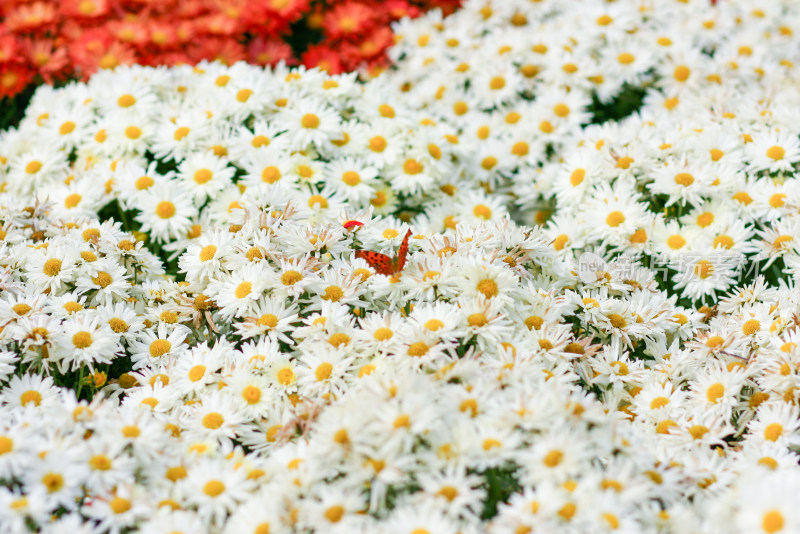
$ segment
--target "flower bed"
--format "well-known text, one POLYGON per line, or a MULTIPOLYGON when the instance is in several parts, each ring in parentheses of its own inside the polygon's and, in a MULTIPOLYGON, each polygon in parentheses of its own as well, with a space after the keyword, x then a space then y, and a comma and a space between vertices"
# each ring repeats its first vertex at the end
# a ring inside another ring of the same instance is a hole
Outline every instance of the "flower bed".
POLYGON ((15 531, 276 532, 789 532, 797 529, 800 294, 796 289, 800 209, 796 63, 798 6, 790 2, 620 2, 470 2, 447 20, 434 13, 396 25, 395 68, 367 82, 314 70, 205 63, 170 68, 122 67, 60 89, 39 88, 18 128, 0 134, 3 348, 0 358, 0 519, 15 531))
POLYGON ((204 60, 217 60, 229 65, 241 60, 264 66, 281 62, 319 66, 333 73, 366 68, 376 69, 385 65, 384 51, 393 42, 389 23, 407 16, 414 17, 432 8, 440 8, 450 13, 460 0, 393 0, 386 2, 370 0, 317 1, 311 0, 205 0, 152 2, 119 0, 98 0, 40 1, 10 0, 0 5, 0 98, 14 96, 31 84, 58 83, 73 79, 85 80, 99 69, 111 69, 119 65, 166 65, 195 64, 204 60))

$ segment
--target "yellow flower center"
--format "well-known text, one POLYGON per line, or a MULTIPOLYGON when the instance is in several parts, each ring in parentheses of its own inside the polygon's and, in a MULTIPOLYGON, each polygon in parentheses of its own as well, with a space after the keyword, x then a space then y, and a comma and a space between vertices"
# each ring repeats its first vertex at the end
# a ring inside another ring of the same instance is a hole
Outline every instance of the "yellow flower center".
POLYGON ((167 219, 172 217, 176 214, 176 209, 175 205, 171 202, 167 201, 162 201, 157 204, 156 209, 156 213, 159 217, 163 219, 167 219))
POLYGON ((617 227, 625 221, 625 217, 623 213, 619 211, 610 212, 606 218, 606 222, 608 226, 613 227, 617 227))
POLYGON ((776 161, 783 159, 785 153, 785 149, 781 147, 776 145, 777 146, 772 146, 766 151, 766 155, 770 158, 776 161))
POLYGON ((119 107, 127 108, 133 106, 137 101, 133 95, 129 94, 124 94, 118 98, 118 103, 117 101, 119 107))
POLYGON ((224 483, 218 480, 211 480, 205 484, 203 488, 203 492, 207 495, 211 497, 217 497, 225 491, 225 487, 224 483))
POLYGON ((127 126, 124 132, 126 137, 132 140, 138 139, 142 134, 142 132, 140 128, 136 126, 127 126))
POLYGON ((92 345, 92 338, 90 333, 86 331, 81 331, 73 335, 72 340, 74 346, 79 349, 84 349, 92 345))
POLYGON ((303 128, 311 129, 315 129, 319 127, 320 121, 319 117, 314 114, 304 114, 301 120, 301 124, 303 128))
POLYGON ((206 168, 197 170, 194 174, 193 179, 196 183, 201 185, 206 183, 210 181, 213 177, 212 171, 206 168))
POLYGON ((160 339, 155 339, 150 345, 149 350, 151 357, 157 358, 162 356, 170 351, 172 346, 168 340, 160 339))

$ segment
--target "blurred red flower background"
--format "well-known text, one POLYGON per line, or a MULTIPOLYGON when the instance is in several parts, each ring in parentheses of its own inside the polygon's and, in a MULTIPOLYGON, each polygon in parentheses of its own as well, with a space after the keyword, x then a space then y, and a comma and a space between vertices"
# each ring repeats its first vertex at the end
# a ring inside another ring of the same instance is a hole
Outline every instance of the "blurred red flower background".
POLYGON ((333 74, 358 69, 379 70, 386 65, 385 49, 392 44, 391 23, 406 16, 414 17, 436 6, 449 15, 462 0, 50 0, 3 0, 0 4, 0 98, 13 96, 32 84, 63 82, 72 79, 86 79, 96 70, 126 64, 159 65, 195 64, 203 60, 219 60, 228 65, 241 60, 264 66, 284 61, 292 65, 318 66, 333 74))

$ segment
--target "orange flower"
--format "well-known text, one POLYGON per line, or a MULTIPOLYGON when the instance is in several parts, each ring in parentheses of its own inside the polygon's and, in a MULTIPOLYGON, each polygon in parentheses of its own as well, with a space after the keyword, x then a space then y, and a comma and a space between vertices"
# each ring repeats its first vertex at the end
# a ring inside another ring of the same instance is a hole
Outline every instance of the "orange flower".
POLYGON ((324 45, 318 45, 310 47, 303 55, 303 64, 310 68, 317 67, 331 74, 337 74, 344 71, 340 57, 339 51, 330 48, 324 45))
POLYGON ((69 64, 69 59, 66 48, 61 47, 57 47, 52 39, 25 39, 21 41, 22 51, 28 62, 38 70, 38 72, 47 83, 52 83, 56 80, 60 80, 64 78, 69 64))
POLYGON ((388 65, 384 50, 392 43, 391 22, 406 16, 415 17, 431 7, 440 7, 448 13, 462 0, 332 0, 324 2, 303 0, 0 0, 0 68, 3 76, 0 95, 13 95, 39 76, 46 83, 72 78, 86 79, 99 68, 112 68, 122 64, 173 65, 217 59, 227 64, 246 59, 258 65, 297 64, 299 51, 310 45, 302 56, 307 67, 318 66, 334 74, 362 67, 376 72, 388 65), (322 42, 313 43, 321 30, 322 42), (290 35, 293 30, 303 33, 299 36, 290 35))
POLYGON ((243 61, 246 57, 246 51, 243 45, 229 39, 209 37, 198 42, 194 48, 188 53, 193 63, 203 60, 207 60, 211 61, 218 60, 226 65, 232 65, 238 61, 243 61))
POLYGON ((361 35, 371 30, 373 23, 373 13, 380 10, 373 9, 363 4, 357 2, 350 1, 339 5, 325 15, 323 26, 327 36, 332 39, 346 39, 361 35))
POLYGON ((286 43, 282 41, 274 39, 270 39, 260 36, 250 42, 247 48, 248 60, 251 63, 263 66, 274 65, 281 61, 291 64, 296 62, 293 56, 291 47, 286 43))
POLYGON ((30 67, 21 63, 6 63, 0 65, 0 97, 12 96, 23 90, 27 85, 33 81, 36 72, 30 67))
POLYGON ((97 20, 106 17, 110 14, 110 5, 108 0, 60 0, 59 5, 62 16, 97 20))
POLYGON ((105 27, 99 27, 85 31, 77 40, 69 44, 69 54, 72 61, 75 74, 85 80, 100 68, 113 68, 119 65, 126 65, 135 63, 137 59, 135 51, 114 39, 105 27))
POLYGON ((53 5, 43 2, 35 2, 31 4, 22 4, 6 13, 5 21, 2 23, 6 30, 15 33, 30 33, 44 31, 53 26, 56 22, 58 18, 56 9, 53 5))

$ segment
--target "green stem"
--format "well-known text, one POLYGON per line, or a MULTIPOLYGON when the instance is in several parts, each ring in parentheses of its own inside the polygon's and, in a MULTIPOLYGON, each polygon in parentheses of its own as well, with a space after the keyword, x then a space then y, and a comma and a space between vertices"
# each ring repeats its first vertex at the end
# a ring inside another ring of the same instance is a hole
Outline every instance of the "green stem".
POLYGON ((123 230, 127 232, 130 231, 131 226, 126 213, 124 209, 122 208, 121 203, 117 200, 115 200, 118 212, 123 226, 123 230))
POLYGON ((84 379, 84 376, 85 370, 83 365, 81 365, 79 369, 78 385, 77 387, 76 396, 78 400, 80 400, 80 396, 82 391, 84 379))

